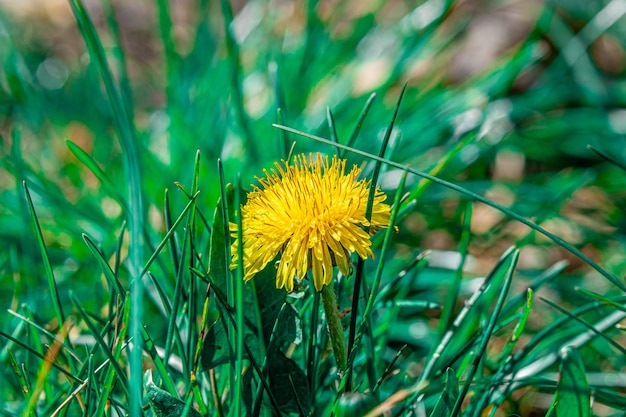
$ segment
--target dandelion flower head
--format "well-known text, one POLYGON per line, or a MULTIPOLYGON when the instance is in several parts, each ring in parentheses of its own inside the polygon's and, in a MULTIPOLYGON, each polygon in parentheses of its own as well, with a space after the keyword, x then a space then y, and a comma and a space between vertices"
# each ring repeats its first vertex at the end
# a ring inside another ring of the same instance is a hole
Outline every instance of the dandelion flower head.
MULTIPOLYGON (((335 156, 332 160, 319 154, 296 155, 293 162, 275 163, 275 169, 264 170, 265 178, 257 178, 262 188, 255 186, 248 195, 246 204, 241 208, 244 279, 248 281, 281 253, 276 276, 276 287, 293 290, 294 278, 302 279, 311 268, 316 291, 321 291, 322 287, 332 281, 334 264, 344 276, 350 273, 350 254, 355 252, 362 258, 372 257, 370 234, 363 230, 362 226, 375 230, 389 226, 390 206, 383 203, 387 196, 378 188, 375 193, 370 222, 366 218, 366 209, 371 181, 365 179, 357 180, 360 170, 356 165, 346 174, 346 161, 335 156)), ((231 268, 235 268, 239 260, 238 255, 237 225, 230 223, 231 233, 235 239, 231 249, 233 255, 231 268)))

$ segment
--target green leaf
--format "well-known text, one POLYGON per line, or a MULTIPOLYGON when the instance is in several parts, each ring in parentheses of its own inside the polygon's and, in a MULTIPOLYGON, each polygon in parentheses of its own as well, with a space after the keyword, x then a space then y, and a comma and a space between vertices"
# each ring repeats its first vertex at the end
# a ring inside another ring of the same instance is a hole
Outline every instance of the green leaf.
POLYGON ((446 417, 450 416, 459 395, 458 382, 454 369, 448 368, 446 371, 446 383, 443 391, 429 417, 446 417))
POLYGON ((590 392, 586 374, 582 360, 576 350, 569 346, 567 346, 560 351, 561 362, 560 377, 555 395, 556 399, 556 417, 591 417, 590 396, 590 392))
POLYGON ((228 339, 222 318, 218 318, 209 328, 205 337, 201 356, 201 363, 204 370, 212 369, 218 366, 229 362, 230 354, 230 350, 228 347, 228 339))
POLYGON ((300 412, 307 416, 311 408, 310 399, 310 391, 307 377, 300 367, 292 359, 288 358, 280 351, 276 351, 268 358, 269 364, 269 379, 271 390, 282 412, 300 412))
MULTIPOLYGON (((150 380, 146 384, 147 397, 155 417, 182 417, 186 403, 173 396, 166 391, 159 388, 150 380)), ((190 407, 186 415, 189 417, 203 417, 198 411, 190 407)))

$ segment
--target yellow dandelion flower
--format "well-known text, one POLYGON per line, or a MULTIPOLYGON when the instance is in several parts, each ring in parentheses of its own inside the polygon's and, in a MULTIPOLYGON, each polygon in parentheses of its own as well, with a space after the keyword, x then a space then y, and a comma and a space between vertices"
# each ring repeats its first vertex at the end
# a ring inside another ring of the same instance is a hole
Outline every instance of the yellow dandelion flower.
MULTIPOLYGON (((373 257, 370 236, 361 226, 370 226, 372 230, 389 227, 390 206, 382 202, 387 198, 380 190, 376 189, 370 223, 365 216, 370 180, 356 180, 361 170, 355 165, 349 173, 345 173, 346 161, 335 156, 330 162, 328 157, 310 154, 308 158, 303 154, 295 157, 293 163, 275 163, 276 169, 264 170, 265 178, 257 178, 263 189, 253 185, 254 189, 248 195, 247 203, 241 208, 242 226, 244 280, 248 280, 260 271, 280 253, 275 286, 292 291, 295 277, 303 279, 308 269, 312 269, 315 288, 319 291, 332 280, 334 264, 345 276, 350 273, 349 255, 355 252, 362 258, 373 257)), ((235 268, 239 260, 238 255, 237 225, 230 223, 231 233, 235 239, 231 249, 233 255, 231 268, 235 268)))

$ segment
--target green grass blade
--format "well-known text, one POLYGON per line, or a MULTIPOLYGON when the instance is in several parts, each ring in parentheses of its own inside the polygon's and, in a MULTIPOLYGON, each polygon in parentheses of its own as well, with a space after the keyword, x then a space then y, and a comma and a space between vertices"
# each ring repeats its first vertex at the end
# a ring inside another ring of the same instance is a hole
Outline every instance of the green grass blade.
MULTIPOLYGON (((590 331, 603 338, 611 345, 617 350, 621 352, 623 356, 626 355, 626 348, 621 346, 618 342, 612 339, 601 331, 599 331, 592 325, 588 323, 580 317, 573 314, 549 300, 541 297, 541 300, 559 311, 573 320, 581 324, 585 327, 590 331)), ((619 312, 625 312, 626 309, 622 308, 619 312)))
POLYGON ((149 269, 152 264, 156 259, 164 247, 172 237, 175 231, 185 217, 188 211, 192 208, 197 197, 199 192, 194 195, 184 208, 181 213, 172 226, 167 232, 150 257, 144 266, 139 276, 140 278, 144 276, 149 269))
POLYGON ((454 307, 458 297, 461 281, 463 274, 463 270, 468 253, 471 235, 471 223, 473 208, 473 204, 469 203, 466 207, 464 213, 463 229, 459 245, 459 250, 461 257, 459 264, 455 271, 445 299, 443 308, 437 331, 440 338, 451 325, 453 321, 453 317, 454 307))
MULTIPOLYGON (((346 146, 351 147, 353 146, 362 128, 365 119, 373 102, 376 97, 376 93, 372 93, 369 97, 365 104, 360 116, 347 142, 346 146)), ((339 148, 339 158, 345 158, 346 149, 339 148)), ((282 122, 278 124, 285 125, 282 122)))
POLYGON ((587 149, 591 150, 592 152, 604 160, 616 166, 625 171, 626 171, 626 165, 596 148, 590 145, 587 145, 587 149))
POLYGON ((605 304, 613 307, 619 310, 626 312, 626 306, 618 301, 609 298, 596 293, 592 291, 577 287, 575 290, 589 298, 599 301, 605 304))
POLYGON ((132 112, 125 104, 117 88, 103 48, 96 30, 83 5, 81 0, 69 0, 80 31, 92 59, 98 69, 108 96, 114 122, 120 141, 124 157, 124 168, 128 183, 129 201, 127 216, 128 216, 130 241, 129 248, 129 268, 132 278, 130 292, 132 303, 130 326, 130 334, 134 341, 130 356, 130 374, 132 379, 138 379, 130 387, 131 391, 130 400, 130 415, 141 415, 142 348, 142 337, 141 333, 143 317, 143 286, 140 277, 142 257, 143 208, 140 171, 139 167, 140 159, 133 124, 129 116, 132 112))
POLYGON ((109 265, 103 254, 97 246, 96 246, 88 235, 83 233, 82 236, 83 240, 101 268, 105 277, 109 283, 112 288, 116 289, 118 294, 122 297, 125 297, 126 291, 109 265))
POLYGON ((236 331, 235 351, 236 355, 235 362, 235 375, 236 375, 233 398, 233 415, 239 415, 242 413, 243 399, 242 395, 243 389, 243 378, 244 330, 245 325, 244 320, 244 312, 243 279, 244 275, 243 262, 244 258, 243 249, 243 230, 241 209, 242 203, 241 191, 242 192, 240 175, 238 173, 236 182, 234 198, 234 213, 238 228, 237 233, 237 238, 239 243, 237 248, 239 261, 234 275, 234 291, 236 303, 235 306, 235 314, 237 326, 236 331))
POLYGON ((76 157, 100 182, 107 191, 122 207, 125 211, 129 210, 124 196, 118 191, 120 186, 115 186, 109 179, 94 159, 77 145, 70 140, 66 140, 66 144, 70 150, 76 157))
POLYGON ((560 377, 555 395, 557 399, 555 410, 556 412, 556 417, 592 417, 590 402, 590 391, 584 366, 581 358, 575 349, 567 346, 560 351, 561 366, 560 373, 560 377))
MULTIPOLYGON (((26 350, 33 355, 41 360, 45 360, 45 353, 43 353, 34 349, 23 341, 4 332, 0 331, 0 335, 15 344, 26 350)), ((83 382, 78 378, 74 374, 58 364, 52 361, 52 365, 55 369, 71 379, 76 382, 83 382)))
MULTIPOLYGON (((166 230, 173 230, 172 214, 171 209, 171 205, 169 197, 169 190, 165 188, 164 195, 164 207, 163 211, 166 230)), ((179 250, 176 235, 173 235, 169 242, 170 251, 170 255, 172 259, 172 264, 175 269, 174 270, 175 275, 179 274, 178 273, 179 261, 178 256, 179 250)))
MULTIPOLYGON (((177 323, 181 316, 180 311, 180 306, 184 304, 184 275, 187 271, 183 266, 189 255, 188 254, 190 244, 189 239, 190 232, 188 229, 183 242, 178 271, 171 310, 169 314, 169 318, 166 335, 166 341, 164 357, 164 362, 168 363, 170 356, 173 351, 173 343, 180 338, 177 323)), ((184 375, 189 376, 189 371, 188 362, 184 360, 184 375)), ((180 353, 183 358, 187 358, 183 349, 180 353)))
POLYGON ((433 354, 429 356, 427 361, 421 374, 417 385, 427 381, 431 376, 435 369, 437 362, 455 335, 457 331, 479 298, 487 289, 499 271, 515 253, 514 248, 509 248, 501 257, 497 264, 489 275, 485 279, 481 286, 465 303, 464 307, 457 315, 452 325, 443 336, 433 354))
POLYGON ((443 391, 429 417, 448 417, 453 416, 452 412, 455 404, 459 396, 458 381, 455 373, 453 369, 449 368, 446 371, 446 379, 445 386, 443 391))
POLYGON ((66 320, 56 282, 52 266, 37 215, 30 194, 26 181, 23 182, 23 187, 29 210, 31 218, 31 223, 33 227, 42 258, 53 306, 55 312, 59 327, 63 326, 66 320))
MULTIPOLYGON (((337 134, 334 117, 332 111, 329 106, 327 106, 326 113, 327 122, 330 134, 330 137, 333 142, 338 143, 339 143, 339 140, 337 134)), ((336 152, 337 151, 337 147, 332 149, 336 152)))
MULTIPOLYGON (((347 342, 347 351, 350 352, 354 349, 357 330, 358 311, 364 268, 364 260, 359 257, 357 263, 355 272, 352 305, 350 319, 349 334, 347 342)), ((370 221, 372 213, 374 198, 377 191, 378 178, 382 167, 382 161, 377 160, 372 174, 365 214, 365 218, 370 221)), ((405 83, 399 95, 393 116, 388 126, 379 151, 379 159, 383 158, 387 148, 404 94, 408 83, 405 83)), ((347 379, 345 385, 346 391, 351 391, 351 387, 352 363, 348 363, 347 379)), ((333 146, 338 146, 340 143, 334 143, 333 146)), ((367 227, 366 231, 369 232, 369 227, 367 227)))
POLYGON ((455 416, 459 414, 465 398, 469 390, 479 366, 479 363, 483 361, 489 339, 490 339, 503 306, 510 287, 515 269, 518 261, 520 252, 516 249, 512 254, 508 269, 505 276, 503 285, 494 309, 487 325, 483 332, 480 344, 476 351, 474 358, 462 388, 460 391, 451 415, 455 416))
MULTIPOLYGON (((101 331, 98 327, 92 320, 87 312, 83 308, 76 296, 72 293, 70 293, 70 298, 74 306, 96 340, 101 349, 107 357, 122 383, 122 387, 128 394, 128 381, 126 377, 126 374, 119 364, 118 359, 111 351, 112 346, 108 345, 101 335, 101 331)), ((125 327, 121 326, 122 331, 125 331, 125 327)), ((120 341, 117 345, 121 345, 120 341)))
POLYGON ((167 369, 166 365, 163 360, 159 356, 154 343, 152 339, 147 331, 144 326, 144 343, 146 347, 146 351, 148 352, 163 383, 165 387, 169 393, 175 396, 177 395, 177 391, 171 376, 167 369))
MULTIPOLYGON (((384 270, 386 254, 390 248, 395 225, 402 195, 406 179, 406 174, 401 177, 395 196, 392 210, 390 216, 390 222, 389 226, 385 231, 383 243, 380 254, 380 258, 377 267, 374 282, 368 296, 367 302, 358 329, 352 349, 349 353, 349 372, 352 372, 351 367, 356 356, 360 341, 363 335, 365 328, 368 324, 368 320, 377 298, 384 270)), ((368 361, 374 362, 376 358, 370 357, 368 361)), ((370 381, 371 385, 375 384, 375 381, 370 381)))

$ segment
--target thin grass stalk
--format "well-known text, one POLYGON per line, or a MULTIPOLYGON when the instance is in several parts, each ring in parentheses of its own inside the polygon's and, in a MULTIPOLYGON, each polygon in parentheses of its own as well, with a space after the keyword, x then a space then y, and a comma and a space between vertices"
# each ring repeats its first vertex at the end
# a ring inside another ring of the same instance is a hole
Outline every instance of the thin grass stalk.
POLYGON ((167 368, 166 364, 161 358, 158 353, 155 345, 152 339, 146 329, 145 325, 143 334, 145 347, 150 356, 159 375, 163 383, 163 387, 172 395, 176 397, 178 396, 176 388, 173 381, 170 373, 167 368))
POLYGON ((199 193, 198 192, 192 196, 190 201, 186 205, 179 216, 176 220, 172 226, 172 229, 169 229, 163 238, 159 243, 144 266, 139 275, 139 278, 142 278, 147 272, 150 268, 152 264, 157 258, 160 253, 174 233, 177 228, 180 224, 189 210, 194 207, 195 201, 199 193))
MULTIPOLYGON (((514 329, 511 337, 505 346, 500 356, 499 363, 506 363, 511 356, 510 356, 524 330, 532 306, 533 296, 533 290, 529 288, 526 294, 527 300, 523 310, 520 314, 519 320, 514 329)), ((494 383, 489 389, 484 391, 475 408, 474 417, 479 417, 496 389, 499 382, 506 373, 506 367, 500 367, 493 377, 494 383)), ((492 399, 493 406, 492 413, 496 411, 505 397, 492 399)), ((493 332, 497 332, 496 328, 493 332)))
POLYGON ((463 229, 459 246, 459 250, 461 257, 459 264, 455 271, 450 285, 447 292, 438 326, 437 333, 440 339, 448 328, 452 325, 453 319, 454 306, 457 300, 460 288, 461 281, 463 274, 463 269, 467 258, 469 245, 471 236, 471 224, 473 204, 469 203, 466 207, 464 213, 463 229))
POLYGON ((43 262, 49 289, 52 299, 53 307, 56 314, 56 318, 58 322, 58 326, 62 326, 66 319, 63 309, 55 278, 47 248, 35 209, 30 194, 26 181, 22 181, 23 188, 31 217, 31 224, 35 232, 35 236, 39 247, 43 262))
POLYGON ((434 370, 439 358, 441 358, 444 351, 456 333, 456 331, 461 325, 464 320, 477 301, 487 288, 502 266, 514 253, 514 248, 509 248, 501 257, 497 264, 489 275, 485 279, 481 286, 464 305, 463 309, 459 312, 450 328, 442 338, 434 352, 429 358, 425 365, 418 382, 416 385, 420 385, 428 380, 434 370))
MULTIPOLYGON (((360 341, 363 335, 364 330, 368 325, 368 320, 378 295, 385 263, 385 258, 391 245, 392 235, 397 217, 404 188, 407 176, 405 173, 401 178, 395 194, 393 206, 390 216, 389 226, 385 231, 383 242, 380 253, 380 259, 377 266, 374 282, 372 288, 369 292, 367 302, 358 329, 353 347, 349 352, 349 364, 353 363, 356 357, 360 341)), ((348 370, 352 373, 351 364, 348 370)), ((342 385, 348 382, 345 378, 342 385)), ((374 385, 376 381, 369 381, 374 385)), ((374 361, 373 357, 369 360, 374 361)), ((343 390, 340 386, 340 392, 343 390)))
MULTIPOLYGON (((183 276, 185 269, 182 265, 184 263, 187 256, 188 248, 189 233, 186 231, 184 240, 182 246, 182 252, 180 258, 180 262, 181 264, 178 269, 179 272, 176 277, 176 283, 173 298, 173 302, 171 308, 166 335, 166 341, 164 353, 164 363, 168 364, 173 348, 173 341, 175 338, 174 334, 177 329, 177 321, 179 317, 179 308, 182 303, 183 294, 184 278, 183 276)), ((189 373, 184 372, 186 376, 189 373)), ((184 353, 182 350, 181 355, 184 353)))
MULTIPOLYGON (((271 391, 268 383, 263 375, 263 371, 255 359, 250 349, 244 339, 243 347, 252 367, 260 379, 261 384, 263 384, 264 388, 267 393, 274 411, 278 415, 283 415, 280 411, 280 407, 277 402, 271 391)), ((219 301, 219 305, 223 313, 222 316, 228 320, 230 324, 236 331, 237 325, 235 317, 233 315, 234 308, 228 304, 225 293, 224 294, 216 288, 212 287, 218 301, 219 301)), ((230 355, 233 354, 229 339, 229 349, 231 349, 230 355)), ((233 363, 231 361, 231 368, 233 367, 233 363)), ((232 382, 230 386, 234 386, 232 382)), ((232 375, 234 372, 231 372, 231 377, 232 375)))
MULTIPOLYGON (((163 211, 165 226, 165 230, 173 230, 171 206, 169 195, 169 190, 166 188, 164 192, 164 204, 163 211)), ((172 265, 174 268, 174 276, 178 275, 179 260, 178 257, 179 250, 176 235, 173 235, 169 241, 170 255, 172 259, 172 265)))
POLYGON ((504 282, 493 312, 492 312, 487 326, 483 332, 482 339, 475 355, 464 384, 460 391, 451 414, 454 416, 459 415, 461 407, 472 383, 476 372, 483 360, 489 339, 490 339, 507 295, 509 291, 513 276, 519 257, 520 252, 517 248, 512 254, 509 266, 505 276, 504 282))
MULTIPOLYGON (((350 322, 347 352, 352 352, 354 346, 357 329, 358 306, 359 304, 361 287, 364 269, 364 260, 359 257, 355 274, 350 322)), ((372 175, 365 214, 365 219, 369 222, 371 219, 374 199, 377 189, 378 179, 382 165, 381 161, 377 159, 372 175)), ((390 140, 394 125, 407 85, 405 82, 398 98, 395 110, 389 125, 388 126, 379 151, 379 158, 383 158, 390 140)), ((345 387, 346 391, 351 391, 352 363, 348 363, 349 367, 348 377, 345 383, 345 387)), ((369 225, 364 228, 369 234, 369 225)), ((334 143, 333 147, 339 145, 339 143, 334 143)))
MULTIPOLYGON (((368 114, 371 106, 373 102, 376 97, 376 93, 374 91, 369 97, 365 104, 360 116, 356 123, 346 144, 347 147, 352 147, 354 144, 362 128, 365 118, 368 114)), ((346 149, 339 148, 339 158, 345 158, 346 149)), ((284 125, 284 122, 279 124, 284 125)))
MULTIPOLYGON (((282 159, 289 160, 290 150, 290 145, 288 141, 287 135, 288 134, 284 131, 279 130, 278 134, 279 138, 279 143, 283 144, 280 153, 282 155, 282 159)), ((279 124, 284 124, 284 116, 282 108, 278 107, 276 111, 276 119, 279 124)))
POLYGON ((234 291, 237 302, 235 304, 236 321, 237 325, 236 346, 236 362, 235 366, 236 378, 236 384, 234 387, 234 406, 233 410, 234 415, 241 415, 242 402, 243 382, 244 325, 245 327, 243 307, 244 307, 243 284, 244 275, 243 264, 244 257, 243 250, 243 230, 241 208, 242 208, 241 185, 241 177, 239 173, 237 174, 234 201, 234 206, 235 218, 237 222, 237 240, 240 244, 237 246, 239 263, 238 261, 234 281, 234 291))
MULTIPOLYGON (((187 315, 188 328, 186 357, 188 362, 193 360, 195 354, 194 349, 198 334, 196 323, 197 313, 197 302, 198 298, 196 280, 196 275, 189 272, 195 268, 195 255, 197 252, 195 248, 196 222, 197 199, 194 199, 194 204, 190 210, 187 226, 189 234, 189 252, 188 267, 184 269, 186 274, 189 275, 187 295, 188 304, 187 315)), ((192 188, 192 194, 199 194, 200 160, 200 152, 196 150, 192 188)), ((187 369, 189 373, 186 375, 189 381, 193 379, 191 373, 191 369, 188 365, 187 369)))
MULTIPOLYGON (((337 135, 336 127, 333 114, 331 108, 327 105, 326 112, 326 117, 330 135, 331 140, 336 143, 340 143, 337 135)), ((332 147, 334 148, 332 148, 335 153, 337 152, 337 148, 332 147)))
MULTIPOLYGON (((588 331, 592 332, 606 340, 608 344, 612 346, 623 355, 626 356, 626 348, 622 347, 619 343, 612 339, 602 332, 597 330, 594 326, 585 321, 579 317, 571 313, 548 299, 541 297, 540 300, 544 302, 561 313, 569 317, 573 320, 579 323, 588 329, 588 331)), ((619 310, 622 312, 626 312, 626 309, 623 308, 619 310)))

